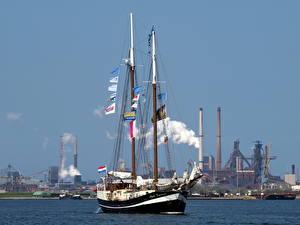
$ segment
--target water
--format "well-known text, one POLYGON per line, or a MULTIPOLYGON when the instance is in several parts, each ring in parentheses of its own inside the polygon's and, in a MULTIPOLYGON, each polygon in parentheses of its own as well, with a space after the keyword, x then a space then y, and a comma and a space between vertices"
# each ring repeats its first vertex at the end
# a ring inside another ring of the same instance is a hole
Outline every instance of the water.
POLYGON ((191 224, 264 224, 300 224, 300 200, 288 201, 258 201, 218 200, 192 200, 188 201, 185 215, 178 216, 172 215, 153 215, 149 214, 143 215, 135 214, 137 215, 112 214, 96 213, 98 209, 96 200, 8 200, 0 200, 0 225, 43 225, 47 224, 54 225, 87 225, 94 224, 117 225, 153 225, 182 224, 186 225, 191 224))

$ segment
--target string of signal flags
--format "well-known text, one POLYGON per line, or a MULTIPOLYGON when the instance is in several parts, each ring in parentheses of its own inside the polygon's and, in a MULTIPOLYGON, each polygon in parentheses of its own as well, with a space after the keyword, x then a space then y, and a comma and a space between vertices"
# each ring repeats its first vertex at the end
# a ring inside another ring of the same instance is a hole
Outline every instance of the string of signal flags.
MULTIPOLYGON (((120 71, 120 67, 119 67, 115 69, 110 73, 114 76, 109 79, 110 87, 109 85, 108 90, 110 93, 108 99, 110 103, 110 105, 105 108, 105 115, 107 115, 112 114, 116 112, 116 102, 118 86, 120 71)), ((131 107, 131 111, 129 112, 125 112, 123 115, 123 119, 126 121, 130 121, 130 136, 134 138, 134 131, 136 116, 136 111, 138 107, 139 97, 140 99, 140 93, 143 89, 143 86, 139 86, 134 88, 133 87, 134 95, 135 93, 131 107)), ((165 119, 166 117, 165 105, 162 105, 157 111, 157 118, 158 120, 165 119)), ((161 93, 157 95, 160 100, 166 100, 167 98, 167 93, 161 93)))

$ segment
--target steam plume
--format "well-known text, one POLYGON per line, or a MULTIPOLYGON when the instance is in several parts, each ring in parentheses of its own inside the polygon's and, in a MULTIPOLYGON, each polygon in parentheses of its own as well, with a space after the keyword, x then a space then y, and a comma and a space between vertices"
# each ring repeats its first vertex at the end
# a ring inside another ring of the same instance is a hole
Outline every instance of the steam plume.
MULTIPOLYGON (((65 157, 65 155, 66 149, 64 145, 63 152, 64 150, 63 155, 61 168, 59 173, 59 177, 63 179, 67 177, 73 177, 76 175, 81 175, 80 171, 73 166, 75 165, 70 165, 70 166, 65 168, 66 155, 65 157)), ((69 143, 74 144, 76 139, 76 136, 70 133, 64 133, 62 137, 63 143, 65 145, 69 143)))
POLYGON ((74 142, 76 138, 73 134, 69 133, 64 133, 63 136, 63 140, 64 144, 70 143, 74 143, 74 142))
POLYGON ((81 174, 78 169, 77 169, 72 165, 69 166, 69 167, 65 169, 66 168, 62 168, 59 175, 61 179, 62 178, 63 179, 69 176, 72 177, 76 176, 77 175, 81 175, 81 174))
MULTIPOLYGON (((159 145, 165 142, 165 135, 176 144, 186 144, 190 146, 192 146, 198 149, 199 147, 199 138, 195 136, 195 132, 192 130, 187 128, 186 124, 183 124, 185 123, 179 121, 171 120, 169 116, 164 120, 162 120, 158 121, 158 145, 159 145), (164 125, 165 127, 165 132, 164 129, 164 125)), ((153 128, 151 128, 149 132, 146 135, 147 143, 146 148, 149 148, 151 144, 151 140, 153 132, 153 128)))

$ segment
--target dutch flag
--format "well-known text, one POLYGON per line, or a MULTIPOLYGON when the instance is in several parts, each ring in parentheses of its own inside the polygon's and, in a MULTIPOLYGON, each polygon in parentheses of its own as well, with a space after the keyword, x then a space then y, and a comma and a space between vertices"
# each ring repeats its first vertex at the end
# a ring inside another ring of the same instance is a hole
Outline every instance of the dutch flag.
POLYGON ((101 166, 99 167, 98 168, 98 172, 101 174, 106 174, 107 170, 107 166, 101 166))

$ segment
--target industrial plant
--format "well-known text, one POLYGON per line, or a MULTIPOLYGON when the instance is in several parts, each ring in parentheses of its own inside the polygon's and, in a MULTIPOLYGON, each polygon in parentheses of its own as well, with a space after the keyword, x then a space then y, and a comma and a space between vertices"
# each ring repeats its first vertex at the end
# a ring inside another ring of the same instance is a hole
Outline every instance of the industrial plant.
POLYGON ((87 186, 95 186, 95 181, 82 181, 82 176, 78 169, 78 149, 77 144, 78 140, 77 136, 67 133, 60 137, 59 160, 59 165, 50 166, 46 169, 30 175, 31 176, 25 176, 21 173, 19 169, 15 168, 11 165, 9 165, 5 168, 0 169, 0 189, 3 192, 32 192, 44 190, 55 192, 66 191, 77 191, 83 189, 87 186), (69 166, 66 165, 66 149, 72 150, 72 159, 69 166))
MULTIPOLYGON (((205 155, 204 146, 204 136, 203 123, 204 119, 203 112, 203 108, 199 108, 199 142, 198 159, 193 159, 193 161, 198 161, 200 169, 203 171, 204 175, 201 179, 200 184, 208 187, 219 186, 231 191, 241 188, 250 190, 259 189, 292 189, 296 191, 300 191, 300 186, 297 180, 297 176, 295 170, 295 165, 291 165, 291 172, 284 175, 283 179, 279 176, 270 173, 270 167, 271 161, 277 158, 271 155, 272 144, 269 143, 265 145, 259 140, 254 141, 251 152, 245 153, 240 150, 240 140, 234 140, 232 150, 227 160, 223 160, 222 155, 221 108, 217 107, 217 117, 216 150, 214 155, 205 155)), ((92 187, 96 185, 95 181, 82 181, 82 176, 78 168, 78 136, 68 133, 64 133, 59 140, 59 160, 58 165, 49 166, 48 168, 25 177, 18 169, 11 165, 0 169, 0 191, 5 192, 31 192, 44 190, 56 192, 67 191, 74 191, 79 190, 88 186, 92 187)), ((159 168, 159 177, 172 176, 174 171, 167 171, 163 168, 159 168)), ((125 169, 125 162, 121 168, 125 169)))
POLYGON ((240 141, 236 139, 233 143, 233 147, 229 158, 222 167, 221 128, 221 108, 217 107, 217 124, 216 147, 215 157, 213 156, 204 156, 203 133, 203 109, 200 107, 199 112, 199 165, 204 173, 204 177, 202 179, 202 184, 223 186, 225 188, 230 190, 239 188, 252 189, 288 189, 295 186, 296 188, 297 180, 295 169, 295 165, 292 165, 292 169, 291 174, 285 174, 284 179, 270 173, 270 161, 277 158, 271 155, 272 144, 263 145, 263 143, 259 140, 253 141, 254 145, 252 148, 252 152, 247 156, 242 153, 240 149, 240 141))

